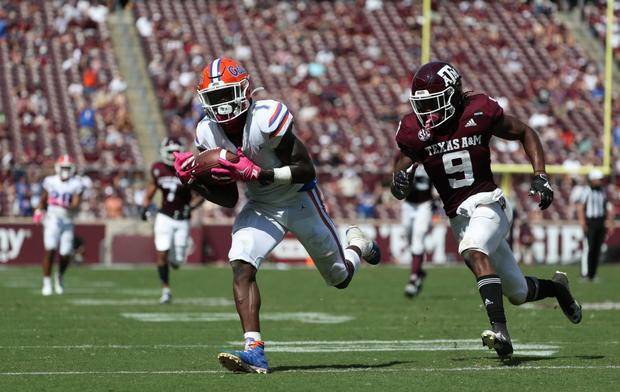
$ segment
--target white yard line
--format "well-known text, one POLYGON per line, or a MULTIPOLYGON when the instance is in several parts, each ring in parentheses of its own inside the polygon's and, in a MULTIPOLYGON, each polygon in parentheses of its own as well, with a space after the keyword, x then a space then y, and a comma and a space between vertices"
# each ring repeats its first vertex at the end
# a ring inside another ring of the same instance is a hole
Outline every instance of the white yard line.
MULTIPOLYGON (((620 310, 620 303, 618 302, 604 301, 606 302, 590 303, 582 303, 582 310, 604 311, 615 310, 620 310)), ((520 306, 521 308, 530 309, 548 309, 558 306, 544 303, 527 303, 520 306)))
MULTIPOLYGON (((130 306, 134 305, 149 306, 161 306, 157 298, 147 299, 149 298, 122 298, 114 299, 108 298, 104 299, 90 298, 79 298, 77 299, 68 299, 69 303, 74 305, 89 306, 130 306)), ((220 306, 230 306, 234 305, 234 301, 228 298, 218 297, 187 297, 174 299, 174 304, 192 305, 211 306, 215 307, 220 306)))
MULTIPOLYGON (((144 322, 210 322, 233 321, 238 321, 239 317, 237 313, 207 313, 201 312, 165 313, 160 312, 156 313, 121 313, 122 317, 144 322)), ((261 320, 278 321, 295 321, 304 323, 319 324, 331 324, 342 323, 353 320, 355 317, 317 312, 276 312, 274 313, 265 313, 261 314, 261 320)))
MULTIPOLYGON (((355 367, 339 369, 289 369, 275 372, 276 374, 285 373, 347 373, 364 372, 385 373, 408 372, 460 372, 515 371, 550 370, 615 370, 620 369, 620 365, 603 365, 581 366, 577 365, 537 366, 524 365, 522 366, 493 366, 445 368, 435 367, 413 368, 386 368, 364 367, 355 367)), ((134 371, 129 370, 125 371, 41 371, 19 372, 0 372, 0 376, 53 376, 76 375, 189 375, 212 374, 225 374, 230 372, 223 370, 186 370, 142 371, 138 370, 134 371)))
POLYGON ((106 349, 196 349, 220 347, 222 345, 202 345, 198 344, 178 345, 171 344, 149 345, 124 345, 120 344, 100 345, 91 345, 85 344, 83 345, 55 345, 51 346, 39 345, 27 345, 5 346, 0 346, 0 350, 23 350, 34 349, 39 350, 43 349, 58 350, 83 350, 106 349))

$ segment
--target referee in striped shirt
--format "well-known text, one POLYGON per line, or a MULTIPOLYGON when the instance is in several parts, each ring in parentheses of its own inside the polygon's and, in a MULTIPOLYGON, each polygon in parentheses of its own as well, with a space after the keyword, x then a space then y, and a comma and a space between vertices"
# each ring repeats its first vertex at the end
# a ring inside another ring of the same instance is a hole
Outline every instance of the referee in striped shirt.
POLYGON ((602 246, 606 238, 607 230, 613 230, 613 212, 608 200, 603 184, 604 175, 600 170, 594 169, 588 174, 589 186, 585 187, 578 201, 578 206, 577 210, 579 222, 584 231, 584 236, 587 240, 587 262, 585 257, 582 258, 582 275, 587 277, 591 280, 595 278, 599 258, 602 246))

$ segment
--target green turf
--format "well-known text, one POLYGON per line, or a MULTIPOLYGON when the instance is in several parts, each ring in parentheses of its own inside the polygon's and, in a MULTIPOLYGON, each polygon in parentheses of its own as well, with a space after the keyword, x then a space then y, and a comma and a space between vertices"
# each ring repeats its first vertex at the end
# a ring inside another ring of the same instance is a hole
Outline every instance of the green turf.
MULTIPOLYGON (((512 336, 516 343, 553 345, 556 352, 546 357, 516 354, 511 362, 501 363, 491 351, 481 349, 432 351, 408 351, 412 343, 392 343, 391 351, 382 351, 382 343, 375 343, 373 352, 364 344, 348 346, 346 341, 385 341, 438 339, 455 340, 454 347, 460 347, 459 339, 476 339, 488 323, 473 278, 464 267, 430 269, 422 296, 410 302, 401 293, 408 273, 405 269, 365 266, 346 291, 326 287, 317 272, 312 270, 261 270, 259 279, 263 300, 262 313, 316 312, 350 316, 355 320, 337 324, 309 324, 296 321, 263 321, 263 339, 274 342, 271 349, 289 341, 340 341, 343 352, 270 352, 267 344, 268 359, 274 371, 268 375, 242 375, 225 372, 215 359, 219 350, 241 348, 241 333, 238 321, 198 322, 145 322, 123 317, 120 313, 186 313, 235 312, 232 304, 180 303, 189 298, 231 298, 231 274, 228 268, 198 268, 181 270, 172 274, 173 293, 177 303, 167 306, 143 304, 76 305, 79 300, 138 300, 156 302, 159 296, 155 269, 120 270, 70 269, 66 278, 67 294, 45 298, 40 295, 40 273, 38 268, 17 268, 0 270, 0 297, 2 301, 2 320, 0 324, 0 391, 158 391, 162 390, 245 391, 300 391, 313 390, 330 391, 493 390, 508 391, 573 390, 594 391, 617 390, 620 379, 620 310, 586 311, 581 325, 571 325, 551 300, 544 301, 546 308, 520 309, 505 303, 512 336)), ((590 284, 576 280, 577 268, 568 269, 574 293, 584 303, 620 302, 620 268, 602 267, 600 283, 590 284)), ((529 268, 529 274, 550 278, 553 268, 529 268)))

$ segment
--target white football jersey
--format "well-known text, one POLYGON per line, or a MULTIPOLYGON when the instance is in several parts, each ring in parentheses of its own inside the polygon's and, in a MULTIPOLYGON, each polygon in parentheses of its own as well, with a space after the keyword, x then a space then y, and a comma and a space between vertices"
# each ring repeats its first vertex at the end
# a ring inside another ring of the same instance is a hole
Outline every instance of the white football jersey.
MULTIPOLYGON (((242 150, 246 156, 263 169, 271 169, 281 167, 282 163, 275 154, 275 150, 293 122, 293 117, 286 106, 281 102, 273 100, 259 100, 253 102, 249 108, 244 129, 242 150)), ((305 186, 304 184, 279 184, 261 185, 258 181, 247 182, 247 199, 269 204, 277 204, 294 198, 305 186)), ((201 150, 217 148, 224 148, 232 152, 236 152, 236 146, 229 140, 224 131, 218 124, 205 116, 197 125, 195 144, 201 150)))
POLYGON ((57 175, 46 176, 43 182, 43 188, 48 192, 47 209, 47 216, 59 218, 72 218, 73 212, 69 210, 73 196, 81 194, 84 189, 84 185, 82 179, 77 176, 72 177, 64 181, 57 175))

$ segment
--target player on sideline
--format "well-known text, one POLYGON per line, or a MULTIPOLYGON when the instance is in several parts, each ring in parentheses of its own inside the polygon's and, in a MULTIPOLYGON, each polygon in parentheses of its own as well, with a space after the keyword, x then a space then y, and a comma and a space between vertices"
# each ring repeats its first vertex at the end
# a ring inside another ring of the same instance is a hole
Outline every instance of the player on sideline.
POLYGON ((404 229, 412 257, 411 270, 409 281, 405 287, 404 293, 406 297, 413 298, 420 293, 426 273, 422 268, 424 253, 424 238, 430 227, 432 216, 432 188, 428 176, 423 167, 417 167, 411 166, 413 176, 412 183, 409 192, 401 206, 401 223, 404 229))
POLYGON ((55 165, 55 175, 47 176, 42 183, 43 191, 38 207, 34 210, 33 221, 37 224, 43 222, 43 234, 45 253, 43 261, 43 277, 42 296, 50 296, 53 292, 60 294, 64 294, 63 277, 70 262, 73 249, 74 231, 73 218, 79 207, 83 190, 83 181, 76 174, 76 168, 73 159, 67 155, 61 155, 55 165), (52 265, 57 253, 59 254, 59 267, 57 272, 54 276, 54 284, 52 288, 52 265))
POLYGON ((192 196, 192 191, 190 186, 182 184, 176 174, 174 167, 174 153, 182 152, 183 148, 179 140, 173 137, 167 137, 162 141, 160 149, 161 161, 155 162, 151 168, 151 178, 147 188, 141 211, 141 220, 148 221, 149 207, 157 190, 162 192, 161 206, 155 218, 154 227, 154 240, 157 253, 157 269, 162 287, 161 304, 171 303, 172 297, 169 282, 169 265, 176 269, 185 262, 188 240, 190 233, 190 217, 191 211, 199 206, 204 200, 195 205, 191 206, 192 196), (173 257, 170 263, 170 249, 172 249, 173 257))
POLYGON ((582 317, 581 306, 571 295, 566 274, 559 271, 549 280, 523 275, 505 238, 510 226, 511 211, 501 191, 494 182, 491 170, 489 141, 493 136, 521 142, 534 170, 530 194, 540 194, 540 209, 546 209, 553 201, 553 192, 547 178, 543 148, 536 132, 516 118, 506 114, 495 100, 484 94, 462 93, 460 74, 450 64, 443 62, 431 62, 422 66, 414 75, 410 98, 413 112, 403 117, 396 134, 396 141, 400 151, 400 158, 394 167, 392 192, 397 199, 404 199, 412 182, 411 175, 405 170, 414 164, 422 164, 443 201, 455 237, 459 243, 459 252, 475 276, 480 294, 491 324, 491 329, 482 332, 482 344, 495 349, 500 358, 511 357, 513 350, 504 312, 502 294, 514 305, 555 296, 567 319, 578 324, 582 317))
MULTIPOLYGON (((248 201, 235 220, 229 257, 233 272, 233 287, 236 306, 244 333, 245 349, 241 351, 220 353, 218 359, 223 366, 232 371, 267 373, 269 369, 265 355, 259 320, 261 300, 256 275, 264 259, 283 238, 287 231, 293 232, 309 253, 326 283, 342 290, 348 286, 362 258, 374 265, 380 261, 379 248, 354 225, 347 229, 347 247, 343 248, 336 233, 336 229, 325 209, 316 183, 314 166, 305 147, 293 132, 293 116, 282 102, 271 100, 253 100, 248 72, 239 64, 230 58, 216 58, 203 71, 197 94, 207 114, 197 126, 195 143, 199 151, 219 147, 238 153, 239 163, 233 163, 220 159, 221 168, 215 168, 210 172, 224 183, 232 181, 246 181, 248 201)), ((190 182, 194 163, 190 152, 177 155, 175 167, 182 180, 190 182)), ((227 184, 228 199, 236 203, 238 195, 236 184, 227 184)))

